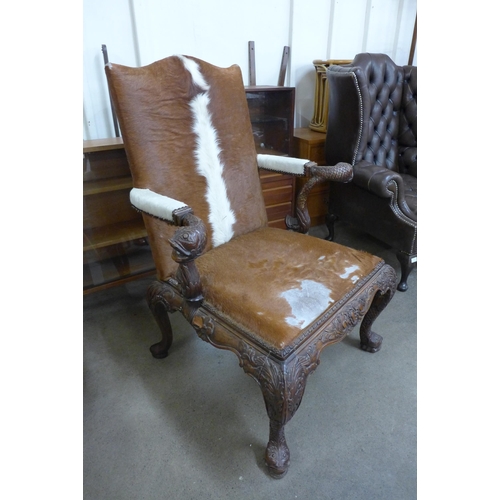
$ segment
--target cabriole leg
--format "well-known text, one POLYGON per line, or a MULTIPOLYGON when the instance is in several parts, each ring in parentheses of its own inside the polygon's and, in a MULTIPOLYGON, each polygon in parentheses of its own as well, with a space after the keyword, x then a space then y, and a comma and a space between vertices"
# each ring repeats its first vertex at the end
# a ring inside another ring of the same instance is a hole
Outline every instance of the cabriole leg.
POLYGON ((285 361, 279 361, 261 353, 246 344, 242 344, 239 349, 240 355, 240 364, 245 371, 257 381, 262 391, 270 424, 270 432, 265 457, 266 464, 271 477, 278 479, 284 477, 288 470, 290 461, 290 452, 285 437, 284 429, 287 422, 293 417, 301 402, 305 388, 307 376, 317 365, 317 356, 313 353, 306 352, 301 356, 294 355, 285 361))
POLYGON ((390 287, 384 294, 380 290, 375 294, 370 307, 363 319, 360 328, 360 346, 362 350, 372 353, 378 352, 381 348, 383 337, 378 334, 373 332, 371 328, 375 320, 388 304, 394 294, 394 288, 390 287))
POLYGON ((412 263, 412 256, 409 255, 403 252, 397 252, 397 258, 400 263, 401 267, 401 279, 397 287, 398 290, 403 292, 408 289, 407 280, 409 275, 415 266, 415 263, 412 263))
POLYGON ((169 349, 172 343, 173 338, 171 325, 169 317, 169 313, 173 312, 174 310, 169 303, 166 298, 169 295, 167 290, 164 287, 161 282, 155 281, 150 286, 148 290, 147 299, 148 305, 160 329, 162 336, 161 341, 151 346, 150 349, 152 356, 159 359, 167 357, 169 349))

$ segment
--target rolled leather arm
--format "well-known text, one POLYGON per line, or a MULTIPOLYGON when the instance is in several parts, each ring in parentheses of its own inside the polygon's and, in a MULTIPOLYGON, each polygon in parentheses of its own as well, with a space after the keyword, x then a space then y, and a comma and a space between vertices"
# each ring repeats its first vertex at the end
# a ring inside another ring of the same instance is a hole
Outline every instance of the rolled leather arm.
POLYGON ((307 199, 310 192, 316 183, 326 181, 347 183, 351 181, 353 177, 353 166, 347 163, 341 162, 333 166, 319 166, 313 162, 308 162, 304 167, 304 174, 308 179, 297 196, 296 211, 296 217, 287 216, 285 222, 289 229, 303 233, 307 233, 310 226, 310 218, 307 207, 307 199))
POLYGON ((400 210, 406 215, 412 218, 412 213, 408 206, 405 196, 405 191, 404 182, 400 174, 392 171, 386 168, 377 166, 365 161, 362 161, 354 166, 354 172, 353 183, 383 198, 392 198, 394 203, 398 205, 400 210))
POLYGON ((192 209, 182 202, 154 192, 147 189, 133 188, 130 194, 131 204, 138 210, 180 227, 173 235, 169 242, 173 250, 172 257, 179 265, 176 277, 181 285, 183 296, 191 303, 200 303, 203 299, 201 280, 199 273, 194 261, 198 256, 202 254, 207 242, 206 229, 202 220, 195 216, 192 209))
POLYGON ((353 183, 383 198, 389 198, 393 196, 394 192, 394 183, 399 189, 397 190, 404 193, 403 181, 399 173, 390 170, 384 167, 377 166, 366 161, 362 161, 354 166, 354 170, 353 183))

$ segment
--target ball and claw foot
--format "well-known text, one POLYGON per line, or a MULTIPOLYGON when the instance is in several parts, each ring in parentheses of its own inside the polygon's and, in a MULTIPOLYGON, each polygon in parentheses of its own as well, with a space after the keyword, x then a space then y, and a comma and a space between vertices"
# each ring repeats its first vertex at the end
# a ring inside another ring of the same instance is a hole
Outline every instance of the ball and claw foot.
POLYGON ((275 479, 280 479, 284 477, 288 471, 290 460, 290 452, 284 436, 284 427, 271 421, 271 426, 270 439, 267 446, 265 460, 268 470, 270 476, 275 479))
POLYGON ((360 342, 360 348, 365 351, 371 353, 376 353, 381 349, 383 337, 378 334, 374 332, 370 332, 370 335, 365 339, 360 342))
POLYGON ((271 442, 267 447, 265 461, 267 466, 268 472, 271 477, 275 479, 281 479, 287 474, 289 465, 289 450, 285 443, 285 448, 278 451, 278 449, 275 445, 270 447, 271 442))

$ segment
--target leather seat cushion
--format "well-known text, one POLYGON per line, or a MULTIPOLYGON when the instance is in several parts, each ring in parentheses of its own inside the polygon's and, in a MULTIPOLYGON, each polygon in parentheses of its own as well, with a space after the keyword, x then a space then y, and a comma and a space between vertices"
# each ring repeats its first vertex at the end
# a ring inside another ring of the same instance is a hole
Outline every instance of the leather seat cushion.
POLYGON ((343 297, 363 282, 382 261, 376 256, 317 238, 280 229, 266 227, 238 237, 202 255, 196 260, 202 279, 205 301, 253 337, 262 340, 264 344, 280 351, 294 343, 326 311, 336 306, 343 297))

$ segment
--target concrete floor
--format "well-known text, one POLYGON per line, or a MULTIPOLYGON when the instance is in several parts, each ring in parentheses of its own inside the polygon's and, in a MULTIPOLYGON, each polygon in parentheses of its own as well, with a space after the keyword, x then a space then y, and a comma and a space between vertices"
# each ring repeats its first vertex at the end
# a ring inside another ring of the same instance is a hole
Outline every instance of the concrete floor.
MULTIPOLYGON (((199 339, 180 313, 173 314, 174 342, 167 359, 157 361, 149 354, 149 346, 159 340, 159 332, 145 301, 145 293, 151 277, 84 297, 84 404, 83 427, 84 498, 89 500, 166 499, 271 499, 408 500, 417 498, 417 354, 417 269, 410 274, 408 292, 396 292, 392 301, 376 322, 374 329, 385 337, 381 352, 369 354, 358 349, 358 327, 341 343, 326 348, 321 355, 321 364, 309 378, 301 406, 285 429, 291 456, 290 470, 282 480, 275 480, 266 475, 263 457, 268 437, 268 420, 259 386, 242 371, 234 354, 216 349, 199 339)), ((338 223, 336 241, 380 255, 399 272, 399 265, 393 253, 375 240, 338 223)), ((322 225, 311 230, 315 236, 326 236, 326 229, 322 225)))

